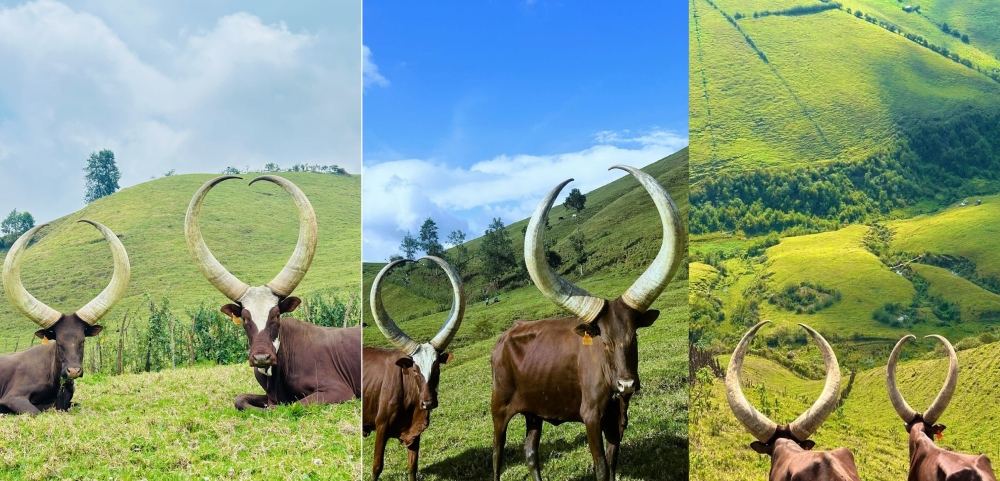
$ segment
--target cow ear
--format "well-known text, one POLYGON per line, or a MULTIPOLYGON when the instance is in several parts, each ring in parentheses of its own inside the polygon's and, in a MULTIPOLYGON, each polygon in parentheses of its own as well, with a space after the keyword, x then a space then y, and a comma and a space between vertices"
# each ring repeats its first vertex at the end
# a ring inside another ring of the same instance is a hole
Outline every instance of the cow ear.
POLYGON ((284 299, 279 303, 280 313, 290 313, 294 311, 301 304, 301 299, 297 297, 292 296, 284 299))
POLYGON ((441 364, 446 364, 452 360, 454 356, 451 352, 444 352, 446 353, 441 353, 438 358, 438 362, 441 364))
POLYGON ((413 359, 407 356, 405 356, 398 359, 395 364, 403 369, 408 369, 413 367, 414 363, 413 359))
POLYGON ((88 326, 85 330, 85 337, 91 337, 99 335, 103 331, 104 327, 100 325, 94 325, 92 326, 88 326))
POLYGON ((812 450, 815 445, 815 442, 811 440, 807 440, 800 443, 799 442, 800 447, 801 447, 806 450, 812 450))
POLYGON ((940 435, 946 428, 946 426, 941 424, 936 424, 932 426, 931 427, 931 434, 934 435, 940 435))
POLYGON ((588 323, 581 323, 574 328, 574 331, 578 336, 583 337, 588 334, 591 337, 596 337, 600 335, 600 329, 595 325, 588 323))
POLYGON ((55 335, 53 331, 47 329, 43 329, 35 332, 35 336, 39 338, 44 340, 46 339, 51 340, 55 340, 55 335))
POLYGON ((772 446, 770 446, 758 441, 753 441, 750 446, 753 450, 759 454, 766 455, 772 455, 772 446))
POLYGON ((226 304, 221 307, 220 311, 230 317, 240 317, 242 313, 242 307, 235 304, 226 304))
POLYGON ((653 324, 660 314, 660 310, 650 309, 643 313, 637 318, 635 322, 637 328, 642 328, 649 327, 653 324))

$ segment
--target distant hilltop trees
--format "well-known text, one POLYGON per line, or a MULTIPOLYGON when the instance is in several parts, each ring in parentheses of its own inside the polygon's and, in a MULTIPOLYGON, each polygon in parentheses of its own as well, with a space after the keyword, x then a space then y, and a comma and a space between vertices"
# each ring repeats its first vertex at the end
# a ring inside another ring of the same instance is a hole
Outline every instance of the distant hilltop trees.
POLYGON ((339 175, 350 175, 346 169, 335 164, 331 165, 307 164, 303 163, 295 164, 289 168, 284 168, 275 163, 267 163, 262 168, 254 169, 248 166, 241 168, 230 166, 225 168, 222 173, 228 175, 237 175, 251 173, 296 172, 302 172, 323 173, 339 175))

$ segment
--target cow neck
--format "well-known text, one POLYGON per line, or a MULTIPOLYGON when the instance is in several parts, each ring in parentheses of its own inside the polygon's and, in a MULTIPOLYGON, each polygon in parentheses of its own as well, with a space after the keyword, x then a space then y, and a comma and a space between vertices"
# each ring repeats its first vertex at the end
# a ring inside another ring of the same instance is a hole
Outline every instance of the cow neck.
POLYGON ((62 364, 58 358, 57 346, 56 345, 55 340, 51 340, 48 344, 43 344, 41 347, 48 350, 47 354, 51 359, 49 376, 50 374, 50 379, 54 379, 58 382, 61 381, 62 368, 62 364))

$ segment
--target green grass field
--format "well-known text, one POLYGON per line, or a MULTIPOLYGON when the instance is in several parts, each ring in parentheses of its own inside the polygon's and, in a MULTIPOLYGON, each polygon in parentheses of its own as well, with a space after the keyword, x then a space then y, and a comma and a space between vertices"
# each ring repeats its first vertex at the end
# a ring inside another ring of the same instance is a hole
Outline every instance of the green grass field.
POLYGON ((1000 225, 997 221, 1000 217, 1000 196, 987 196, 982 198, 983 204, 979 206, 971 204, 964 207, 952 206, 939 213, 919 216, 909 219, 892 222, 891 226, 897 229, 895 246, 904 251, 919 253, 925 252, 956 255, 970 259, 975 262, 979 276, 1000 275, 1000 251, 996 247, 996 242, 989 241, 1000 238, 1000 225))
MULTIPOLYGON (((489 411, 491 377, 489 357, 498 336, 517 319, 537 319, 567 315, 530 285, 500 293, 500 303, 487 306, 470 294, 464 322, 450 348, 456 358, 443 367, 439 392, 440 407, 433 413, 430 426, 422 435, 420 465, 422 480, 489 479, 492 471, 492 422, 489 411)), ((622 448, 618 475, 624 480, 687 479, 687 279, 677 277, 652 307, 662 311, 654 326, 639 331, 641 392, 632 398, 629 427, 622 448)), ((661 239, 661 229, 647 194, 632 179, 624 178, 589 193, 581 224, 588 237, 588 253, 593 249, 583 279, 567 273, 573 281, 596 295, 611 299, 621 294, 650 262, 661 239)), ((592 462, 581 423, 558 426, 545 425, 540 448, 543 475, 548 479, 592 479, 592 462)), ((665 185, 686 216, 687 206, 687 162, 686 151, 646 167, 665 185)), ((504 479, 524 479, 528 476, 523 454, 524 418, 516 416, 509 427, 504 479)), ((413 338, 424 341, 435 334, 447 315, 444 311, 399 323, 413 338)), ((384 477, 401 478, 407 470, 405 449, 391 441, 386 450, 384 477)), ((406 305, 404 297, 396 295, 394 303, 386 294, 386 308, 396 320, 420 314, 425 307, 421 302, 406 305)), ((370 479, 373 437, 364 439, 363 477, 370 479)), ((365 329, 365 345, 389 346, 374 325, 365 329)), ((516 250, 522 250, 524 220, 508 226, 516 250)), ((574 226, 555 222, 548 234, 564 242, 574 226)), ((371 278, 382 265, 365 265, 366 285, 370 285, 371 278)), ((553 221, 563 214, 561 206, 552 210, 553 221)), ((575 272, 574 265, 560 267, 561 272, 575 272)), ((442 272, 440 290, 446 289, 442 272)))

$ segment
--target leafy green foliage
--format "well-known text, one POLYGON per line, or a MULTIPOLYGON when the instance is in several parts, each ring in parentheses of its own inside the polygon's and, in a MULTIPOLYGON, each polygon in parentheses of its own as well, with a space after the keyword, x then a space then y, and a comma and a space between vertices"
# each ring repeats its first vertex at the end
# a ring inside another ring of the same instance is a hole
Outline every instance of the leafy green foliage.
POLYGON ((434 256, 440 256, 443 251, 443 247, 439 241, 438 234, 438 228, 435 222, 429 216, 420 227, 418 244, 421 251, 422 249, 427 255, 434 256))
POLYGON ((803 281, 796 285, 792 284, 786 285, 784 289, 770 296, 769 301, 783 308, 799 314, 812 314, 820 310, 827 308, 840 301, 842 297, 840 290, 827 288, 807 281, 803 281))
POLYGON ((573 188, 565 199, 563 204, 567 210, 571 209, 579 213, 584 210, 586 203, 586 195, 582 194, 578 188, 573 188))
POLYGON ((512 241, 501 218, 494 218, 483 237, 480 246, 480 258, 483 264, 482 273, 487 279, 491 279, 490 284, 495 288, 500 287, 506 274, 517 268, 518 264, 512 241))
POLYGON ((0 224, 0 247, 11 245, 24 233, 34 227, 35 222, 33 216, 28 212, 19 212, 14 208, 0 224))
POLYGON ((85 202, 88 204, 96 200, 114 193, 119 189, 120 172, 116 164, 113 152, 109 150, 105 149, 98 152, 91 153, 87 161, 87 166, 83 169, 86 173, 85 179, 86 181, 85 202))
POLYGON ((406 259, 413 259, 415 254, 420 248, 420 242, 409 233, 409 230, 402 240, 400 245, 400 249, 406 259))

